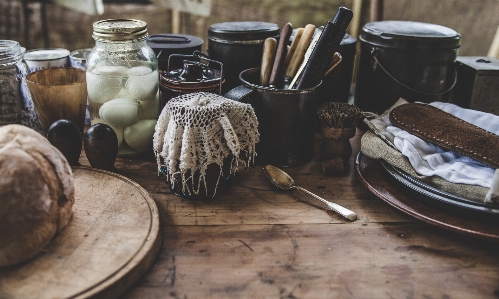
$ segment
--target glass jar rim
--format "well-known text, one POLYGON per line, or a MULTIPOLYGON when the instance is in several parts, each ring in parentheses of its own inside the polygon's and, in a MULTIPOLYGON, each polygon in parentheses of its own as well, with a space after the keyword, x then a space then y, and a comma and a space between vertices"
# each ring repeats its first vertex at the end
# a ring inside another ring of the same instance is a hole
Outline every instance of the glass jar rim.
POLYGON ((0 40, 0 64, 2 64, 19 61, 23 58, 23 55, 21 47, 19 43, 19 42, 11 40, 0 40))

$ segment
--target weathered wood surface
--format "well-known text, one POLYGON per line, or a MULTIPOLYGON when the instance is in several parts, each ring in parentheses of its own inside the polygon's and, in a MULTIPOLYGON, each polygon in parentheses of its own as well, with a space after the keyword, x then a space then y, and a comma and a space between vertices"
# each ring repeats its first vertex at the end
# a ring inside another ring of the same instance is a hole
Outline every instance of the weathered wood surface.
MULTIPOLYGON (((351 167, 347 175, 339 177, 326 177, 321 172, 317 153, 314 160, 303 166, 286 169, 297 184, 356 212, 359 220, 350 222, 331 212, 325 211, 323 205, 299 190, 285 191, 276 189, 267 179, 259 167, 242 173, 229 192, 221 197, 207 201, 194 201, 174 196, 163 181, 157 177, 154 156, 150 155, 141 157, 119 158, 116 164, 119 173, 137 182, 147 190, 157 203, 164 230, 164 241, 159 256, 150 270, 123 298, 129 299, 136 298, 497 298, 499 294, 499 257, 497 253, 498 244, 470 238, 428 225, 402 213, 375 197, 363 186, 354 173, 352 156, 350 161, 351 167)), ((354 155, 358 152, 359 132, 352 141, 354 155)), ((82 155, 80 163, 87 163, 82 155)))
POLYGON ((0 298, 46 299, 63 298, 115 298, 125 291, 147 271, 158 254, 162 238, 159 216, 157 208, 153 200, 144 189, 128 179, 113 173, 93 169, 77 168, 74 170, 75 186, 75 201, 72 218, 68 224, 52 241, 43 252, 26 262, 15 266, 0 269, 0 298))

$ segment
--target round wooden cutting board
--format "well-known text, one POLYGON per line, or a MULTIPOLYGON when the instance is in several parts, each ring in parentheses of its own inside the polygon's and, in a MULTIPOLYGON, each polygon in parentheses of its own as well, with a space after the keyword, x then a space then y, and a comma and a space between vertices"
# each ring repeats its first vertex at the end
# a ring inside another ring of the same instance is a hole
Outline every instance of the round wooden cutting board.
POLYGON ((162 238, 159 216, 156 204, 147 192, 135 182, 117 174, 97 169, 78 167, 73 169, 76 193, 76 198, 72 218, 68 224, 51 242, 44 251, 32 259, 19 265, 0 269, 0 298, 116 298, 137 281, 151 266, 160 249, 162 238))

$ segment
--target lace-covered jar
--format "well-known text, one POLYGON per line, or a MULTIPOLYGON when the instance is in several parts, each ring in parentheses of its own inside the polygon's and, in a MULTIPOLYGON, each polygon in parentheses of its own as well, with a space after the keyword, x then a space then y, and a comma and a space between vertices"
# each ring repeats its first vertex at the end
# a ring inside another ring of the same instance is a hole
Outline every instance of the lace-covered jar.
POLYGON ((86 75, 91 126, 97 123, 105 123, 111 126, 117 135, 119 148, 118 156, 135 155, 152 150, 152 139, 159 112, 159 106, 158 83, 159 79, 158 68, 158 62, 154 52, 145 42, 148 35, 146 23, 140 20, 118 19, 98 21, 93 24, 93 34, 96 44, 87 58, 86 75))
POLYGON ((23 57, 21 47, 17 41, 7 40, 0 40, 0 125, 13 124, 21 124, 29 127, 41 133, 41 128, 34 106, 32 99, 25 80, 25 76, 29 73, 29 68, 23 57))
POLYGON ((176 195, 193 198, 210 198, 222 195, 230 189, 231 179, 237 171, 240 159, 247 168, 253 163, 256 154, 255 145, 259 141, 258 124, 255 114, 251 105, 231 100, 215 94, 201 92, 182 95, 172 99, 166 104, 159 117, 154 136, 154 150, 157 160, 159 178, 164 176, 171 189, 176 195))

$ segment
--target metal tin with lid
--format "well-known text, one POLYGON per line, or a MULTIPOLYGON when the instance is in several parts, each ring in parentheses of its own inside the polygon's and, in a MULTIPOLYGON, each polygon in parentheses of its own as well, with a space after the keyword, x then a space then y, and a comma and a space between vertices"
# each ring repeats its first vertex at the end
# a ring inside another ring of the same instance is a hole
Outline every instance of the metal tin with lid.
POLYGON ((449 95, 456 82, 455 62, 462 37, 453 29, 439 25, 426 23, 406 21, 381 21, 368 23, 363 28, 360 36, 361 46, 361 55, 356 83, 355 102, 362 110, 381 113, 387 109, 401 97, 411 102, 418 101, 424 102, 443 101, 448 101, 449 95))
POLYGON ((239 85, 239 74, 244 70, 260 66, 263 49, 263 43, 266 38, 270 37, 279 38, 279 26, 273 23, 263 22, 244 21, 242 22, 227 22, 212 24, 208 30, 208 53, 210 58, 214 60, 219 61, 223 64, 226 81, 223 87, 225 92, 239 85))
MULTIPOLYGON (((204 42, 201 38, 195 36, 184 34, 158 34, 154 35, 150 35, 147 39, 147 43, 154 51, 158 59, 159 66, 159 70, 168 70, 168 62, 169 56, 173 54, 192 55, 194 51, 201 51, 202 46, 204 42)), ((182 67, 182 64, 173 67, 182 67)))

